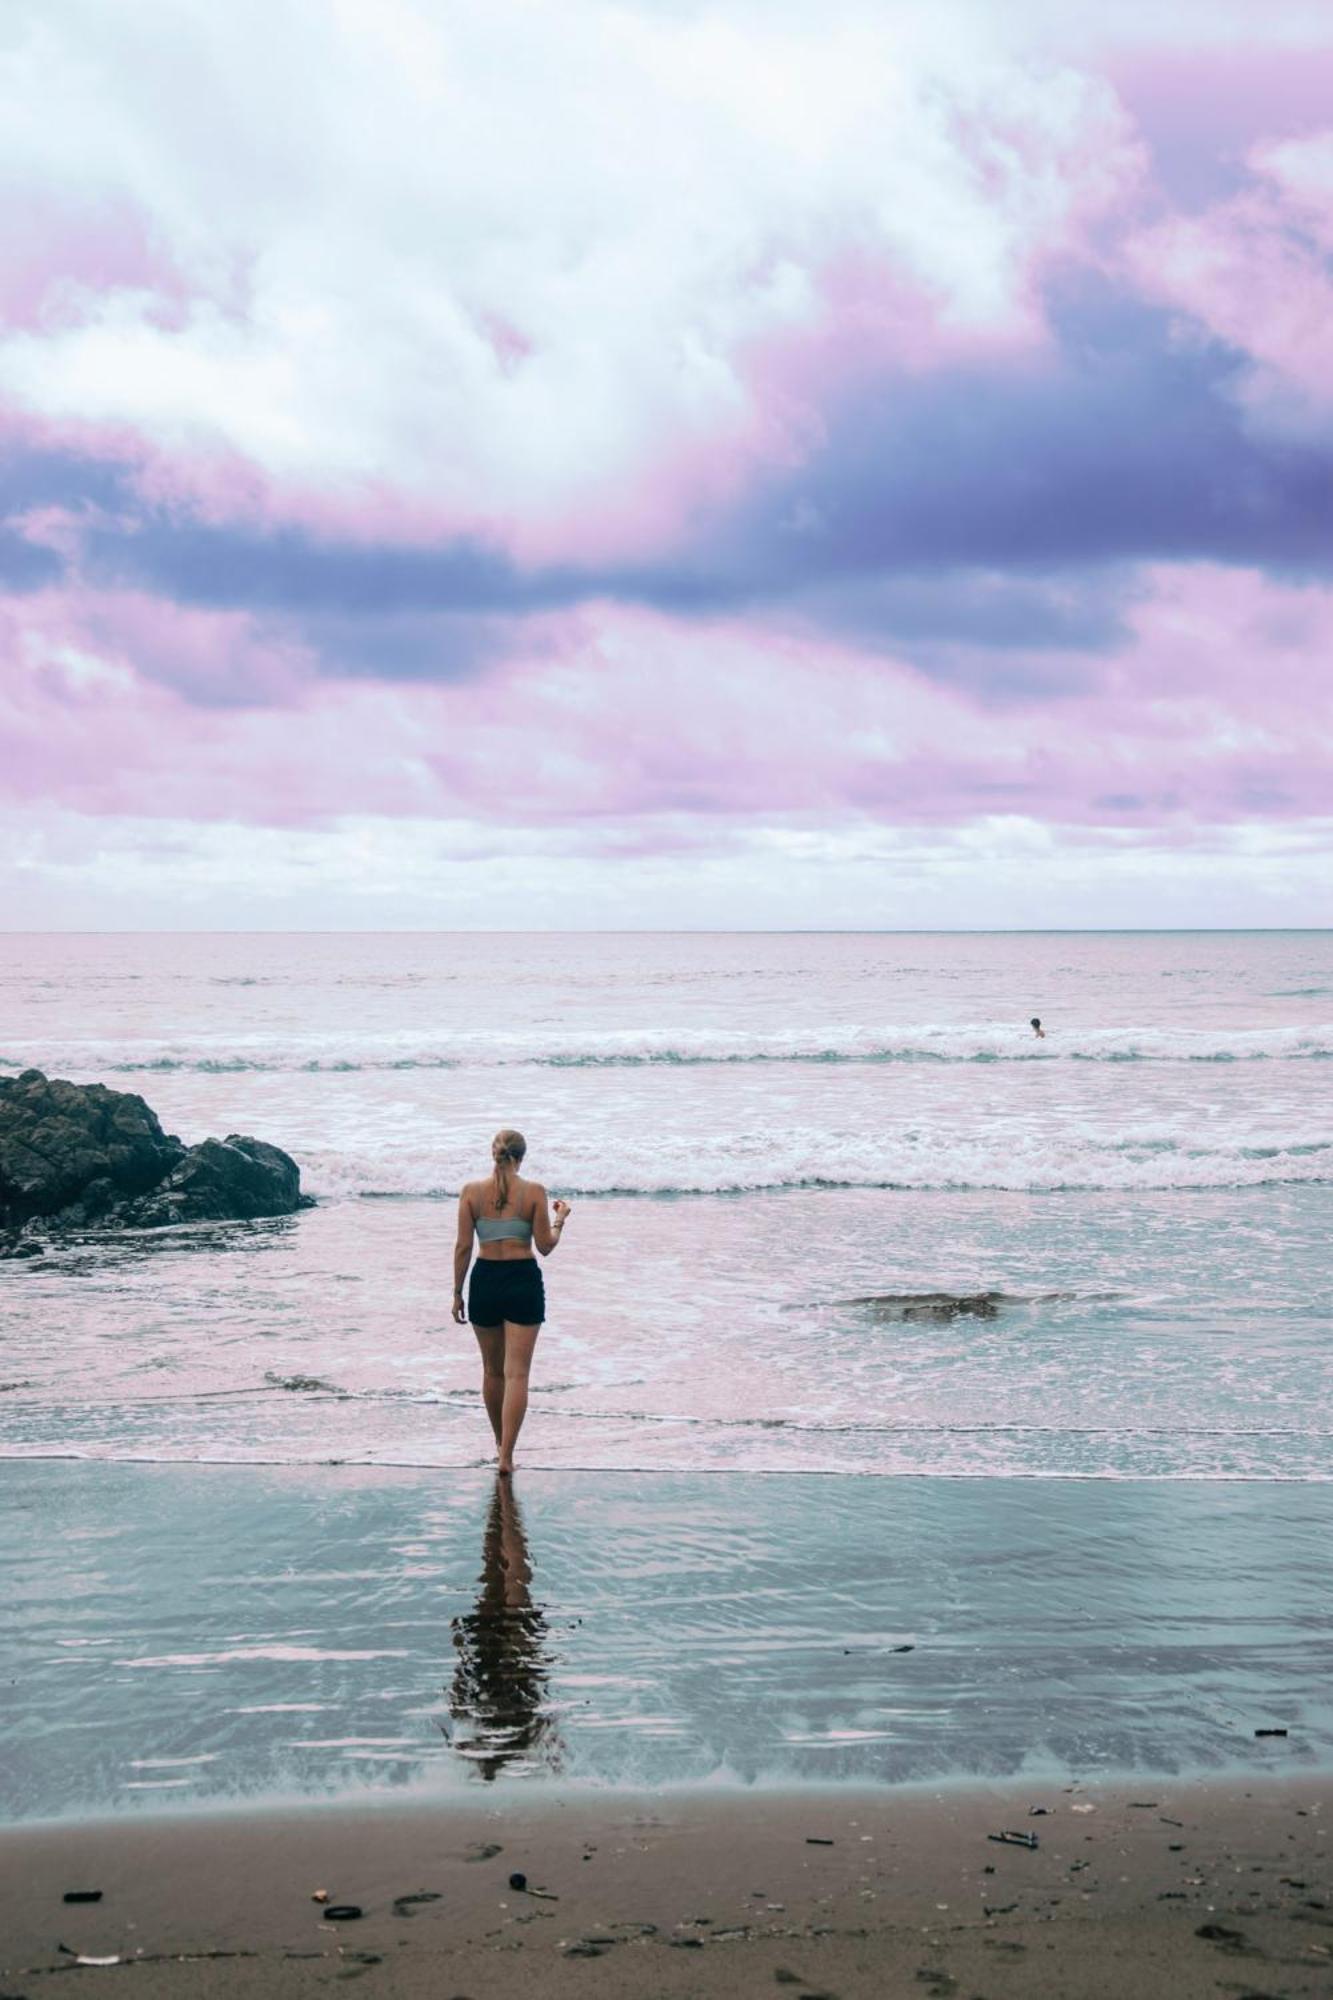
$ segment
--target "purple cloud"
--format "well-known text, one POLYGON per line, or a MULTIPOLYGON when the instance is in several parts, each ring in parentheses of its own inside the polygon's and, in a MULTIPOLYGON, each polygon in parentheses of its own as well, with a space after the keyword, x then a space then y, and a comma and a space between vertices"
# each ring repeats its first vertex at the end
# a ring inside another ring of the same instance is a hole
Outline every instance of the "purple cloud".
MULTIPOLYGON (((34 15, 6 57, 20 83, 34 63, 53 76, 47 121, 19 117, 0 169, 21 225, 0 290, 0 798, 94 814, 308 827, 346 814, 486 821, 499 769, 523 769, 523 823, 670 845, 683 822, 951 827, 1007 815, 1067 829, 1181 829, 1317 818, 1324 808, 1333 609, 1333 388, 1325 332, 1333 306, 1333 51, 1283 48, 1256 22, 1244 46, 1088 47, 1029 54, 1021 8, 1002 36, 922 27, 910 49, 851 7, 819 33, 723 6, 703 63, 693 14, 613 5, 618 36, 571 21, 530 74, 495 66, 513 23, 501 0, 449 52, 460 80, 485 78, 490 121, 462 118, 426 14, 414 66, 377 19, 293 30, 341 115, 278 129, 256 114, 247 151, 166 89, 202 20, 149 1, 134 60, 92 21, 78 51, 34 15), (602 82, 574 118, 563 95, 577 61, 602 82)), ((272 111, 245 40, 222 22, 210 47, 239 104, 272 111)))

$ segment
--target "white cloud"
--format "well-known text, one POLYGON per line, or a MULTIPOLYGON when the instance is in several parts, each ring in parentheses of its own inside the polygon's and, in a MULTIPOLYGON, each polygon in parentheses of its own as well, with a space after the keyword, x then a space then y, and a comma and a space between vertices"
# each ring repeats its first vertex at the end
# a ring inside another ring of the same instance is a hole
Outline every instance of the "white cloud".
POLYGON ((1155 835, 1050 826, 1020 817, 987 819, 959 829, 892 829, 873 822, 789 820, 744 828, 701 828, 684 819, 634 830, 608 827, 596 842, 587 835, 429 819, 393 821, 353 816, 308 833, 223 823, 97 817, 46 810, 0 815, 0 847, 8 856, 3 930, 235 928, 243 929, 898 928, 1085 928, 1092 913, 1102 927, 1333 925, 1333 882, 1327 864, 1333 821, 1207 828, 1187 842, 1165 846, 1155 835))
POLYGON ((821 266, 841 249, 873 253, 934 300, 944 323, 1011 334, 1029 324, 1029 262, 1060 243, 1134 171, 1110 92, 1076 71, 1033 70, 997 49, 983 9, 927 21, 924 9, 697 10, 550 0, 291 0, 276 8, 260 0, 138 0, 131 10, 91 0, 27 0, 0 64, 9 115, 0 133, 0 183, 82 212, 144 216, 162 287, 65 288, 46 325, 0 338, 0 391, 43 418, 132 426, 165 448, 238 453, 282 486, 339 496, 380 485, 464 519, 550 518, 575 496, 632 476, 649 455, 744 428, 751 413, 742 361, 746 344, 811 320, 821 266))

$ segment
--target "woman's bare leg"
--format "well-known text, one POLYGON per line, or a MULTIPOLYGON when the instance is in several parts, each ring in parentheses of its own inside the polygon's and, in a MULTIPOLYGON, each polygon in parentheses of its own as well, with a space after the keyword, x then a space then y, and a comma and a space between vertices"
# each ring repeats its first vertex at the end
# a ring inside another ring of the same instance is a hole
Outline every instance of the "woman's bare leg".
POLYGON ((479 1327, 474 1324, 473 1329, 481 1352, 483 1364, 482 1397, 498 1450, 501 1440, 502 1414, 505 1391, 505 1331, 503 1325, 494 1327, 479 1327))
POLYGON ((528 1380, 534 1345, 540 1329, 539 1325, 523 1326, 506 1322, 504 1329, 504 1388, 499 1440, 498 1471, 504 1476, 512 1471, 515 1445, 526 1413, 528 1400, 528 1380))

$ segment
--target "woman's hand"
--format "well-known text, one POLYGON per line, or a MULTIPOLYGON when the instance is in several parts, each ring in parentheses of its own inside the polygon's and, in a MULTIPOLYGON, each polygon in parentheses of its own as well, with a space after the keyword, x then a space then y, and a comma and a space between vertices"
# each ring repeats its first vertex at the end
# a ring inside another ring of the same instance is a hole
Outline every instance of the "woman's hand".
POLYGON ((462 1293, 455 1292, 453 1300, 452 1309, 452 1317, 455 1322, 461 1325, 466 1323, 466 1313, 462 1293))
POLYGON ((564 1200, 558 1198, 554 1201, 552 1210, 557 1228, 562 1228, 570 1213, 570 1204, 564 1200))

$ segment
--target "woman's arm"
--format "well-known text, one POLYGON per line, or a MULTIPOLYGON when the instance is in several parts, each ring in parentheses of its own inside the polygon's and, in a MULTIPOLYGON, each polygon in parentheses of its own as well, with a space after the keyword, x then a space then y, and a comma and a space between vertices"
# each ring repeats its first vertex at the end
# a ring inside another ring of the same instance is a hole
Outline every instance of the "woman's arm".
POLYGON ((463 1296, 463 1287, 472 1256, 475 1223, 467 1188, 460 1194, 456 1240, 454 1251, 454 1284, 452 1316, 457 1323, 464 1324, 466 1317, 463 1296))
POLYGON ((558 1198, 554 1204, 554 1224, 552 1221, 545 1188, 540 1186, 536 1190, 536 1196, 533 1214, 533 1238, 536 1249, 544 1256, 549 1256, 558 1244, 564 1225, 569 1213, 569 1204, 558 1198))

